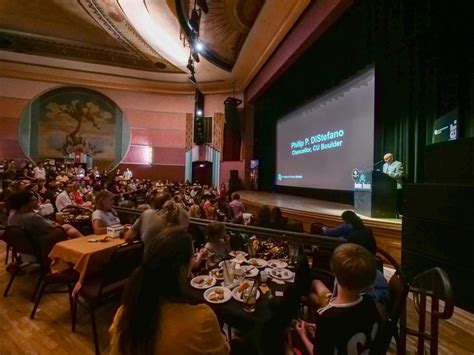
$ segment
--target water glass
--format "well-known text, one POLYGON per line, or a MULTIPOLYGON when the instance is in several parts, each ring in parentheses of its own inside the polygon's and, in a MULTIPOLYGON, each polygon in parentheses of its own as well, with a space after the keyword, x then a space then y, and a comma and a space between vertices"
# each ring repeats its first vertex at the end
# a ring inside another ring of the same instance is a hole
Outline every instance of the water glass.
POLYGON ((253 284, 253 285, 249 287, 245 290, 243 291, 242 296, 244 307, 244 311, 249 312, 254 312, 256 307, 256 303, 257 291, 258 288, 256 284, 253 284))
POLYGON ((299 244, 291 243, 289 245, 289 253, 290 263, 294 265, 295 263, 296 265, 297 261, 299 255, 299 251, 300 247, 299 244))
POLYGON ((266 283, 268 278, 268 271, 266 270, 262 270, 260 273, 260 278, 263 283, 266 283))
POLYGON ((224 284, 225 286, 229 286, 233 285, 234 281, 234 263, 228 260, 227 259, 224 263, 223 268, 224 284))

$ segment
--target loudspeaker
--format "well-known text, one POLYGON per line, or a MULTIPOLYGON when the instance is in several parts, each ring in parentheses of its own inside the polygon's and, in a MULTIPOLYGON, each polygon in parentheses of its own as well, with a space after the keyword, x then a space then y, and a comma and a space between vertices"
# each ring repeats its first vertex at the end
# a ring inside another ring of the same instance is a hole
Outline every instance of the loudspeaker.
POLYGON ((200 145, 206 143, 205 134, 205 121, 203 116, 204 108, 204 95, 198 90, 196 90, 195 97, 194 121, 193 140, 196 145, 200 145))

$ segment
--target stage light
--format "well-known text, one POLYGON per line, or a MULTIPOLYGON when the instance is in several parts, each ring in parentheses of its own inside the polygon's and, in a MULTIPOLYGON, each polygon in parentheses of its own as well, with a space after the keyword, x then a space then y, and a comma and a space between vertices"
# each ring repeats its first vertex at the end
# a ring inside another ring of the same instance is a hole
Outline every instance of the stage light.
POLYGON ((193 9, 191 15, 191 16, 188 22, 190 27, 197 33, 199 33, 200 21, 200 13, 195 9, 193 9))
POLYGON ((201 9, 203 12, 207 14, 209 11, 208 4, 207 6, 207 1, 205 0, 197 0, 197 4, 201 9))
POLYGON ((200 59, 197 51, 193 50, 191 55, 195 62, 199 63, 200 59))
POLYGON ((197 116, 201 117, 203 114, 202 110, 198 109, 196 113, 197 115, 197 116))
POLYGON ((197 40, 194 45, 194 49, 198 52, 201 52, 204 48, 204 47, 203 43, 198 40, 197 40))
POLYGON ((194 72, 195 74, 194 63, 191 57, 189 57, 187 66, 186 67, 190 72, 193 76, 194 72))

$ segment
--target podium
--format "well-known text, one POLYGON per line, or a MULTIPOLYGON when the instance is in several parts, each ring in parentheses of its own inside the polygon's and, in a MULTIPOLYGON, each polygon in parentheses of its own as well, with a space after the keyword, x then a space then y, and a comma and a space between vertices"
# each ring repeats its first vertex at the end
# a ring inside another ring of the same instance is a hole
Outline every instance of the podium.
POLYGON ((397 184, 396 180, 380 171, 366 170, 360 170, 354 169, 352 176, 354 183, 354 209, 356 213, 373 218, 396 218, 397 214, 397 184))

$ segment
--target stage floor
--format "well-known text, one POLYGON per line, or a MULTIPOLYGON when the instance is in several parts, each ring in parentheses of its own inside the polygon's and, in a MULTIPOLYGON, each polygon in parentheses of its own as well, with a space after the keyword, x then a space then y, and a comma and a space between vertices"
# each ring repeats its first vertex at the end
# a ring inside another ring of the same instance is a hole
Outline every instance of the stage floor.
MULTIPOLYGON (((342 223, 341 216, 342 212, 346 210, 353 210, 353 206, 339 203, 283 194, 255 191, 249 191, 245 190, 239 192, 242 201, 251 213, 256 213, 259 208, 264 205, 277 206, 281 208, 284 216, 290 219, 301 220, 306 231, 310 231, 311 223, 316 222, 321 223, 326 226, 332 227, 342 223)), ((389 219, 371 218, 366 216, 360 215, 365 224, 372 229, 378 245, 392 254, 398 260, 400 260, 401 250, 401 239, 402 219, 389 219)))
MULTIPOLYGON (((264 192, 254 191, 239 191, 242 201, 246 201, 252 203, 258 203, 261 205, 277 206, 283 209, 288 209, 313 213, 318 214, 323 214, 336 217, 340 217, 345 210, 352 210, 355 208, 351 205, 314 199, 284 194, 264 192)), ((401 219, 397 219, 383 218, 385 219, 372 218, 358 214, 364 221, 379 221, 385 223, 397 225, 401 225, 401 219)))

